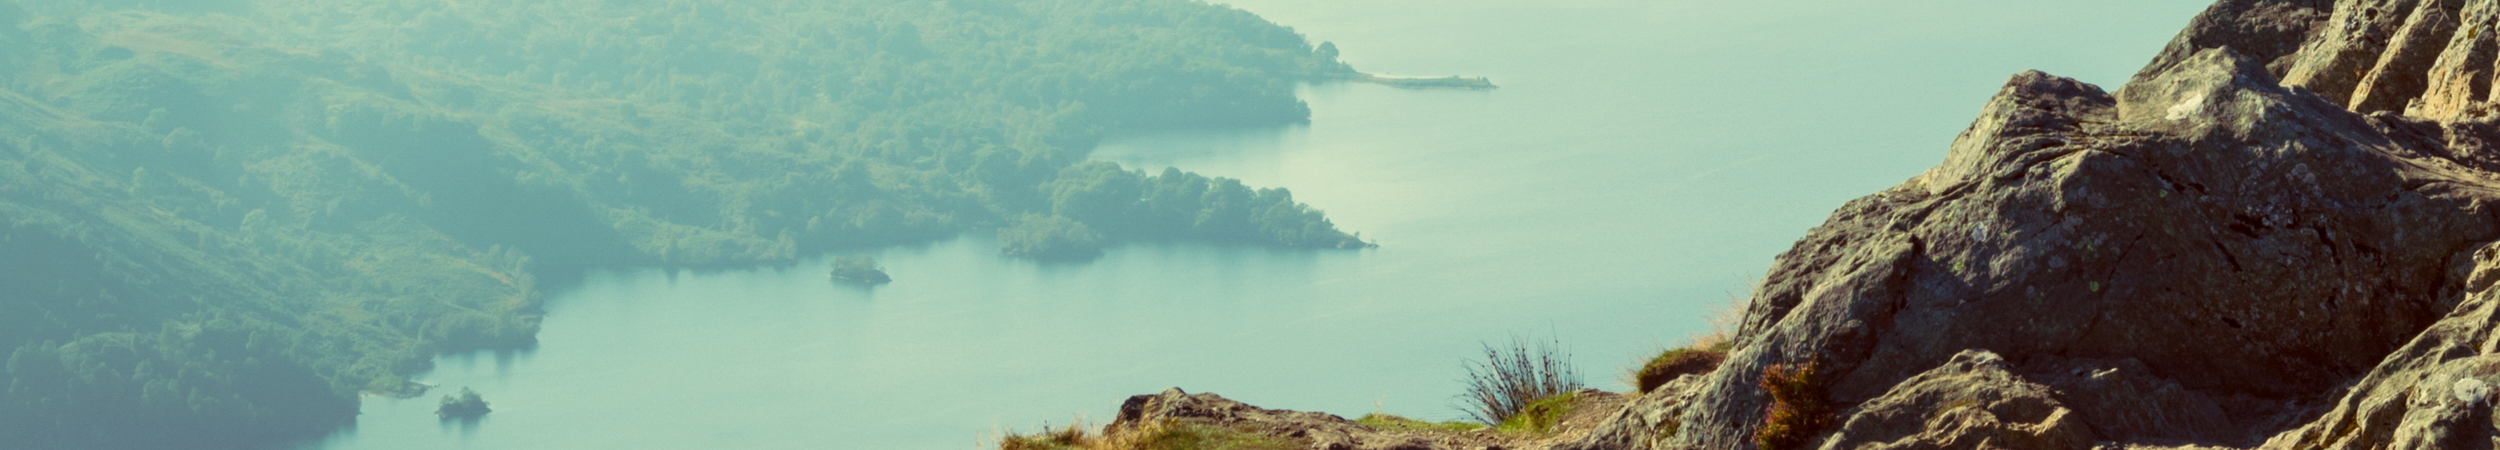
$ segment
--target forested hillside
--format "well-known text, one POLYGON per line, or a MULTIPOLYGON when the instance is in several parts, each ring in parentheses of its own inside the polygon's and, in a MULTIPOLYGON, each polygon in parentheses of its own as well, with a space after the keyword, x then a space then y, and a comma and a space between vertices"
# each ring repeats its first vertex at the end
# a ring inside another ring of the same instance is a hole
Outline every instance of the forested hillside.
POLYGON ((1306 120, 1309 110, 1292 96, 1294 83, 1342 77, 1352 71, 1296 33, 1235 9, 1186 0, 763 1, 617 0, 450 2, 435 0, 0 0, 0 348, 8 349, 0 406, 0 440, 40 448, 260 447, 352 422, 358 391, 400 393, 438 350, 529 346, 538 325, 536 274, 618 264, 724 264, 785 261, 828 249, 933 239, 1032 220, 1080 225, 1109 238, 1171 238, 1322 249, 1364 245, 1286 193, 1173 170, 1150 175, 1083 158, 1105 133, 1153 128, 1279 124, 1306 120))

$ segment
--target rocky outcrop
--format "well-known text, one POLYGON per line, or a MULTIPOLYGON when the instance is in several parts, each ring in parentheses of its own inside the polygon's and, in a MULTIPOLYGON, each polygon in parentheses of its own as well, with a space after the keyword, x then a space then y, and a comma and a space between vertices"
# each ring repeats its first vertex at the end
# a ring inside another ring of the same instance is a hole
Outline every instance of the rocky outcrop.
POLYGON ((1814 363, 1837 414, 1810 442, 1823 449, 1960 448, 2055 449, 2200 446, 2287 449, 2492 448, 2492 386, 2500 380, 2499 300, 2489 291, 2500 275, 2500 219, 2489 205, 2500 198, 2500 118, 2494 118, 2492 79, 2500 63, 2500 0, 2225 1, 2210 8, 2118 92, 2033 71, 2014 76, 1934 168, 1891 189, 1848 203, 1776 261, 1753 301, 1726 362, 1715 372, 1681 378, 1634 400, 1591 434, 1560 448, 1751 449, 1772 400, 1762 386, 1766 367, 1814 363))
POLYGON ((2164 421, 2130 415, 2172 416, 2172 412, 2077 409, 2080 416, 2156 424, 2097 434, 2106 439, 2254 441, 2276 417, 2300 412, 2300 401, 2356 378, 2455 304, 2447 267, 2454 253, 2500 235, 2481 204, 2491 193, 2482 176, 2442 162, 2433 149, 2416 149, 2382 131, 2418 124, 2386 117, 2367 118, 2303 90, 2282 87, 2261 64, 2226 49, 2207 49, 2114 95, 2072 80, 2032 72, 2016 76, 1950 150, 1945 164, 1886 192, 1852 202, 1775 264, 1752 307, 1728 362, 1701 385, 1675 445, 1714 448, 1747 447, 1767 400, 1757 383, 1768 366, 1818 361, 1827 368, 1833 401, 1861 405, 1966 350, 1991 350, 2023 366, 2045 358, 2132 359, 2146 369, 2119 375, 2138 385, 2174 385, 2225 410, 2222 430, 2177 436, 2164 421))
POLYGON ((1241 429, 1252 429, 1310 444, 1311 448, 1341 450, 1360 449, 1435 450, 1465 448, 1453 443, 1439 442, 1375 430, 1339 416, 1323 413, 1264 409, 1244 404, 1210 393, 1191 394, 1174 387, 1154 395, 1135 395, 1122 403, 1117 419, 1104 427, 1106 435, 1137 429, 1156 422, 1168 420, 1241 429))
POLYGON ((1822 447, 1829 449, 1880 448, 1885 449, 1979 449, 2001 447, 2077 450, 2088 450, 2094 441, 2092 433, 2077 414, 2054 398, 2051 388, 2014 376, 2000 356, 1984 351, 1965 351, 1941 366, 1901 382, 1885 394, 1863 403, 1822 447))
POLYGON ((1320 450, 1468 450, 1542 448, 1560 441, 1579 439, 1604 414, 1622 409, 1622 397, 1604 392, 1585 391, 1552 433, 1507 433, 1484 429, 1466 432, 1381 430, 1326 413, 1265 409, 1240 403, 1211 393, 1191 394, 1175 387, 1157 394, 1132 396, 1121 405, 1117 418, 1104 427, 1103 436, 1122 435, 1166 423, 1202 425, 1272 436, 1320 450))

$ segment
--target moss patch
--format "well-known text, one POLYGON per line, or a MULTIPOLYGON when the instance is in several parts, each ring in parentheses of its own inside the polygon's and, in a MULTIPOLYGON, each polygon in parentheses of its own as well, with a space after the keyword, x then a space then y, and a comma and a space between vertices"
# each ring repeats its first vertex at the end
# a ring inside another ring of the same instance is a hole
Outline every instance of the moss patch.
POLYGON ((1580 395, 1577 391, 1538 399, 1530 403, 1516 414, 1503 421, 1496 429, 1503 432, 1543 434, 1549 432, 1567 416, 1576 405, 1580 395))

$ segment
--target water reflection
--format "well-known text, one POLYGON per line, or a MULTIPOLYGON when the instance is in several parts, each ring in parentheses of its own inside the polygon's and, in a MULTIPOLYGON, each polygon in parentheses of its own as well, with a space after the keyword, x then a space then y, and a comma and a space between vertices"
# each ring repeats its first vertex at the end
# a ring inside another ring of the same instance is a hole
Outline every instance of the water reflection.
MULTIPOLYGON (((875 284, 862 283, 830 278, 829 276, 826 281, 833 289, 855 293, 864 296, 872 295, 883 283, 875 284)), ((893 274, 889 271, 889 275, 893 274)))
POLYGON ((439 428, 447 435, 456 434, 461 437, 463 441, 474 439, 485 420, 486 416, 458 417, 444 416, 438 419, 439 428))

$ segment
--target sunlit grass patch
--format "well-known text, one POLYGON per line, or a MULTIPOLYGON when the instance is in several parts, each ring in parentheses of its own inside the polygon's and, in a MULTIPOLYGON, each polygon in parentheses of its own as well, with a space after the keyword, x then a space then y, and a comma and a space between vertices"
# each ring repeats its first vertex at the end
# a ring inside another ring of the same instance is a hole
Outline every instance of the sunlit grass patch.
POLYGON ((1517 413, 1502 422, 1496 429, 1503 432, 1514 433, 1545 434, 1549 432, 1571 413, 1581 396, 1579 392, 1568 392, 1561 394, 1538 399, 1529 403, 1517 413))
POLYGON ((1175 422, 1167 419, 1135 428, 1097 435, 1088 431, 1081 421, 1059 428, 1045 427, 1044 431, 1028 435, 1009 434, 1000 440, 999 450, 1298 450, 1304 448, 1304 444, 1284 438, 1225 427, 1175 422))
POLYGON ((1389 431, 1449 432, 1453 433, 1473 431, 1486 428, 1481 424, 1456 421, 1442 422, 1429 422, 1393 415, 1378 413, 1371 413, 1355 420, 1359 424, 1378 430, 1389 431))

